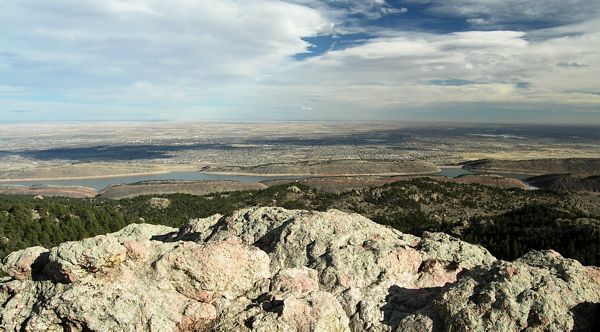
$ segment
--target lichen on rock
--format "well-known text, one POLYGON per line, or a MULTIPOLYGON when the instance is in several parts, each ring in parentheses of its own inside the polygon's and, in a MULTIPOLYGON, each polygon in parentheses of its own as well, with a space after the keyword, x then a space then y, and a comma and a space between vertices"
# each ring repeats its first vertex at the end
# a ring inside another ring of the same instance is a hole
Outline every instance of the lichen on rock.
POLYGON ((63 244, 50 249, 35 247, 12 253, 3 260, 0 268, 9 276, 0 280, 0 331, 110 331, 125 330, 148 331, 439 331, 447 330, 472 331, 557 330, 592 329, 600 298, 600 269, 583 266, 552 251, 532 252, 513 262, 498 261, 485 249, 440 233, 426 233, 420 238, 377 224, 359 215, 336 211, 316 212, 267 207, 241 209, 229 215, 193 220, 178 229, 142 224, 129 225, 119 232, 63 244))

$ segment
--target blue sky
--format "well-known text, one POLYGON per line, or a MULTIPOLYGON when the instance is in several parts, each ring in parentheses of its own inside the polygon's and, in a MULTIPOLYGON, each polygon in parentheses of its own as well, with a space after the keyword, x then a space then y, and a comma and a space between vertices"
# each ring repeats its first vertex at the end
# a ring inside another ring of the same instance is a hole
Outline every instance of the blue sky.
POLYGON ((600 0, 362 0, 241 0, 87 0, 3 0, 0 15, 0 122, 22 121, 243 120, 406 120, 600 123, 600 0))

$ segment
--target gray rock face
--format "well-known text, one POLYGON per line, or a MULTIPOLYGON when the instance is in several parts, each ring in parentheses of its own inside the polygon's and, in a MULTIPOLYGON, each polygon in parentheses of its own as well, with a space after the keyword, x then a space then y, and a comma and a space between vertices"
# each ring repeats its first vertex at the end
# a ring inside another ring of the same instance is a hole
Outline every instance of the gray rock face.
POLYGON ((467 276, 461 279, 436 300, 435 305, 441 316, 454 318, 445 320, 446 329, 470 331, 476 329, 512 331, 521 330, 559 331, 584 330, 595 330, 590 326, 597 317, 585 317, 585 313, 580 312, 582 305, 595 307, 596 312, 600 314, 600 268, 584 268, 577 261, 565 259, 552 250, 541 252, 531 252, 511 263, 500 261, 495 263, 488 269, 475 269, 467 276))
POLYGON ((111 331, 124 330, 147 331, 442 331, 513 331, 517 330, 556 331, 593 329, 600 303, 600 269, 582 266, 551 251, 533 252, 513 262, 498 261, 482 248, 439 233, 427 233, 420 238, 379 225, 359 215, 333 211, 324 212, 292 211, 279 208, 247 208, 226 216, 219 215, 191 221, 179 229, 148 225, 130 225, 119 232, 80 241, 64 243, 50 250, 35 247, 12 253, 3 260, 1 268, 9 277, 0 280, 0 331, 111 331))

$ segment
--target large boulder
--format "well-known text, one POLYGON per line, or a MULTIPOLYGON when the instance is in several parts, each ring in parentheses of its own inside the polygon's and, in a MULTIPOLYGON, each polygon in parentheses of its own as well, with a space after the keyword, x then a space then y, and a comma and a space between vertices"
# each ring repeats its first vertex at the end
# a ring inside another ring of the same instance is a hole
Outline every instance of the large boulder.
POLYGON ((49 253, 47 249, 37 246, 39 247, 32 247, 17 251, 10 254, 3 259, 0 266, 0 270, 6 274, 18 280, 24 280, 31 279, 35 270, 36 270, 36 264, 38 268, 42 267, 47 260, 49 253))
POLYGON ((179 229, 148 225, 130 225, 118 232, 79 241, 64 243, 49 250, 35 247, 12 253, 3 260, 1 268, 8 276, 0 280, 0 331, 105 331, 127 330, 144 331, 426 331, 488 331, 593 329, 600 301, 600 270, 562 257, 553 251, 533 252, 514 262, 497 261, 487 250, 440 233, 425 233, 420 239, 377 224, 359 215, 337 211, 315 212, 262 207, 239 210, 230 215, 193 220, 179 229))
MULTIPOLYGON (((199 219, 181 229, 193 229, 199 241, 218 241, 234 236, 241 239, 245 244, 255 246, 268 253, 271 259, 271 271, 290 268, 307 267, 316 270, 321 289, 335 295, 351 321, 351 327, 355 330, 385 330, 394 321, 387 321, 395 315, 382 315, 381 307, 386 305, 390 290, 396 286, 411 288, 441 287, 456 281, 458 274, 465 269, 492 264, 496 260, 488 251, 479 246, 469 244, 444 234, 427 234, 421 239, 375 223, 360 215, 331 210, 327 212, 292 211, 279 208, 264 207, 240 210, 227 217, 199 219)), ((190 238, 184 233, 179 233, 180 238, 190 238)))
POLYGON ((600 268, 584 267, 577 261, 563 258, 560 254, 551 251, 533 251, 513 262, 498 261, 487 269, 476 268, 462 278, 435 301, 436 310, 443 319, 445 329, 469 331, 483 330, 512 331, 522 330, 543 331, 553 331, 592 330, 593 316, 584 310, 591 308, 600 314, 600 268))

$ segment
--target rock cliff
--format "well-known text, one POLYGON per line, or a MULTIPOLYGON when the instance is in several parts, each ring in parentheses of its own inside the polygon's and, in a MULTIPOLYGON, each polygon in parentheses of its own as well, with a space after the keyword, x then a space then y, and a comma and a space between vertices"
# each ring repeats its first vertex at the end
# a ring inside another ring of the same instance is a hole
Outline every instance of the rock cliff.
POLYGON ((50 249, 35 247, 12 253, 3 260, 1 268, 8 276, 0 280, 0 331, 261 331, 513 331, 517 330, 540 331, 594 330, 600 313, 600 269, 583 266, 552 251, 532 252, 513 262, 498 261, 484 249, 440 233, 426 233, 420 238, 379 225, 359 215, 336 211, 314 212, 276 208, 247 208, 229 215, 193 220, 179 229, 142 224, 130 225, 118 232, 75 242, 68 242, 50 249))

